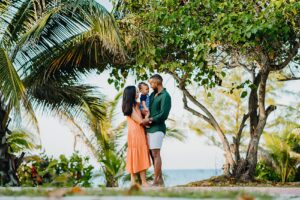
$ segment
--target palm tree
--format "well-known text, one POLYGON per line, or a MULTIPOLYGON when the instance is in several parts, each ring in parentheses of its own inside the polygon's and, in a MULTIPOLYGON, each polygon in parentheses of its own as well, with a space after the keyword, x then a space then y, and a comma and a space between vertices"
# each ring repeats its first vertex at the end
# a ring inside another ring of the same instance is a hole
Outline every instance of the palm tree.
POLYGON ((79 122, 68 116, 63 113, 62 112, 62 116, 67 120, 74 124, 77 128, 77 132, 76 136, 80 137, 87 147, 89 147, 94 157, 99 161, 103 175, 105 178, 105 182, 106 187, 117 187, 119 179, 122 178, 125 172, 125 159, 124 155, 127 147, 127 145, 120 146, 119 142, 121 137, 123 137, 126 126, 126 121, 123 121, 116 125, 116 117, 117 113, 116 109, 121 97, 122 93, 119 93, 114 99, 110 101, 106 101, 104 104, 105 116, 101 121, 93 113, 89 113, 86 118, 87 121, 83 124, 88 124, 88 127, 82 128, 82 126, 79 122), (85 130, 89 130, 93 133, 92 137, 88 137, 85 133, 85 130))
POLYGON ((99 119, 103 119, 104 113, 102 107, 102 102, 99 96, 94 95, 94 87, 80 84, 80 78, 85 74, 93 70, 101 72, 107 68, 110 63, 121 63, 125 58, 120 39, 112 17, 96 0, 63 0, 59 1, 53 0, 5 0, 0 3, 0 122, 0 185, 19 185, 16 170, 20 159, 12 156, 8 151, 8 145, 6 139, 10 118, 13 117, 13 123, 21 122, 22 114, 26 113, 33 125, 37 126, 37 122, 33 109, 39 109, 45 112, 66 113, 70 116, 83 119, 86 114, 91 113, 99 119))
POLYGON ((265 134, 264 136, 266 152, 271 160, 277 174, 281 177, 281 181, 284 183, 288 181, 291 176, 296 172, 296 169, 300 162, 300 153, 299 148, 300 136, 297 132, 297 125, 296 127, 290 124, 286 124, 283 131, 280 135, 272 134, 265 134))

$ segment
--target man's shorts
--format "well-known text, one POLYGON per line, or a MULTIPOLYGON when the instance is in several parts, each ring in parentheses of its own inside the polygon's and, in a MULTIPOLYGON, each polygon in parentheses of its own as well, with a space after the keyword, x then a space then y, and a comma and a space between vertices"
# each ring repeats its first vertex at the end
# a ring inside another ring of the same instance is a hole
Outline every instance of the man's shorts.
POLYGON ((158 132, 148 133, 147 134, 149 148, 150 150, 155 149, 161 149, 163 141, 165 134, 161 131, 156 131, 158 132))

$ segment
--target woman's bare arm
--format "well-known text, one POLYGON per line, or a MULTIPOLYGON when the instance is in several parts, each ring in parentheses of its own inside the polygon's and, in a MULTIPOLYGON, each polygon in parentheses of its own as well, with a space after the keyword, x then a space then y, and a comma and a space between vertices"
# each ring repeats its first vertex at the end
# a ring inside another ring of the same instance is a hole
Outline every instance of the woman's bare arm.
POLYGON ((139 115, 138 114, 136 110, 134 109, 136 108, 133 108, 131 116, 132 119, 139 124, 142 124, 143 122, 143 120, 141 116, 139 115))

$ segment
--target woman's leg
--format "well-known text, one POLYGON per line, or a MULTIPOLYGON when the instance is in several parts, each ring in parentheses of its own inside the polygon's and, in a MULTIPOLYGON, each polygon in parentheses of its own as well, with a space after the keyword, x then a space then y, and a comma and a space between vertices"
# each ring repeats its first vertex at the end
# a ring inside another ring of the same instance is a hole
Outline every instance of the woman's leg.
POLYGON ((136 175, 133 173, 131 173, 131 185, 135 185, 136 183, 136 175))
POLYGON ((140 172, 140 176, 142 184, 142 186, 146 187, 150 186, 149 185, 146 179, 146 170, 144 170, 140 172))

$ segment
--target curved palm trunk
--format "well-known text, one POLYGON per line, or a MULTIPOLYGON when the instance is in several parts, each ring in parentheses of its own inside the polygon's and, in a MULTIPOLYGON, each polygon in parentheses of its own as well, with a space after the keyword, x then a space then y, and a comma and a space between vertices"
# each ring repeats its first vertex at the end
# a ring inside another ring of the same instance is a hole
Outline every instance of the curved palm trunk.
POLYGON ((23 152, 20 158, 16 158, 13 154, 8 153, 9 146, 7 143, 6 136, 8 123, 7 122, 7 118, 8 114, 6 110, 2 108, 1 103, 0 104, 0 186, 18 186, 19 184, 19 180, 17 176, 17 169, 24 155, 24 153, 23 152))

